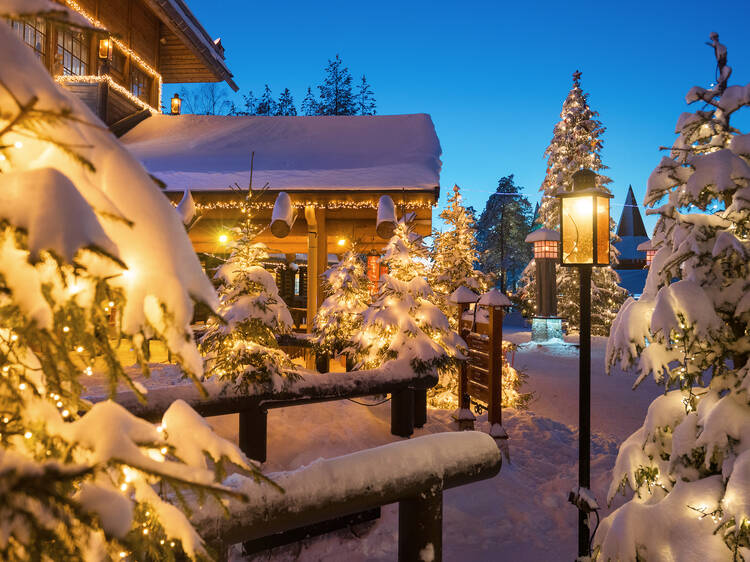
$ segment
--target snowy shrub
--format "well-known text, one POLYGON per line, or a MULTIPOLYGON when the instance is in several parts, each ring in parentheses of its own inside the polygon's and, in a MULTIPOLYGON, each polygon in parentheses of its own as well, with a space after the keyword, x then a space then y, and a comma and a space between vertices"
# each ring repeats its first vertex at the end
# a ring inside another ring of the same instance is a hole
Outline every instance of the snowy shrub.
POLYGON ((414 231, 412 222, 409 216, 400 220, 385 250, 382 261, 389 271, 381 276, 379 291, 373 303, 363 313, 362 329, 355 335, 353 345, 358 369, 375 368, 392 359, 408 359, 415 372, 441 371, 453 365, 457 359, 464 358, 460 350, 466 345, 452 329, 446 316, 431 300, 433 293, 426 279, 426 266, 427 250, 421 237, 414 231))
MULTIPOLYGON (((545 153, 548 163, 545 178, 540 189, 543 195, 539 210, 539 223, 545 228, 559 231, 560 223, 558 193, 573 190, 572 175, 580 169, 587 168, 597 172, 597 184, 604 189, 611 179, 598 173, 607 168, 602 162, 600 153, 603 146, 602 136, 606 129, 598 119, 598 112, 592 110, 588 103, 588 95, 582 91, 580 83, 580 72, 575 72, 573 86, 563 104, 560 121, 554 127, 552 140, 545 153)), ((607 336, 617 311, 627 296, 627 291, 619 286, 619 275, 609 266, 592 268, 591 331, 593 335, 607 336)), ((579 327, 579 275, 575 268, 563 267, 557 265, 558 314, 567 321, 569 332, 577 331, 579 327)), ((536 272, 534 260, 525 269, 520 280, 516 300, 524 314, 533 315, 536 299, 536 272)), ((610 262, 616 265, 619 253, 612 244, 610 250, 610 262)), ((610 219, 611 241, 616 243, 619 239, 614 232, 616 224, 610 219)))
MULTIPOLYGON (((293 322, 287 306, 280 295, 273 275, 262 267, 262 263, 268 256, 265 246, 253 242, 260 229, 247 212, 235 230, 229 257, 218 269, 215 276, 220 282, 220 301, 217 311, 220 315, 209 320, 206 332, 201 339, 201 350, 206 356, 208 374, 222 380, 231 381, 240 392, 247 392, 252 386, 262 385, 268 388, 279 388, 288 380, 298 378, 295 365, 279 345, 275 336, 290 332, 293 322)), ((248 205, 257 195, 250 188, 247 193, 248 205)))
POLYGON ((352 345, 353 337, 362 327, 362 313, 369 307, 370 300, 369 281, 365 273, 365 266, 361 258, 353 249, 349 249, 337 264, 327 270, 323 275, 328 296, 321 305, 314 319, 313 330, 313 344, 319 352, 336 355, 352 345))
POLYGON ((750 552, 750 380, 749 374, 750 265, 750 136, 729 125, 732 115, 750 104, 750 85, 725 87, 728 67, 724 67, 719 84, 711 89, 693 87, 686 96, 687 103, 702 102, 701 109, 680 115, 676 128, 678 139, 650 176, 645 203, 658 218, 652 242, 657 251, 650 268, 644 292, 639 300, 628 299, 615 319, 607 350, 607 364, 637 370, 636 386, 650 375, 668 391, 652 403, 642 427, 622 444, 615 466, 609 500, 620 490, 633 498, 603 521, 595 537, 600 560, 671 559, 747 559, 750 552))
MULTIPOLYGON (((126 558, 172 560, 176 557, 204 558, 210 554, 185 514, 193 496, 237 495, 216 483, 227 461, 261 478, 260 473, 236 446, 214 435, 205 421, 183 402, 172 404, 159 427, 137 418, 112 401, 92 405, 81 398, 81 379, 95 370, 108 376, 112 390, 122 381, 140 395, 143 387, 132 380, 121 364, 109 331, 136 351, 142 370, 147 374, 146 360, 141 351, 145 339, 161 339, 187 375, 195 379, 202 374, 202 362, 190 330, 194 300, 215 307, 216 296, 198 261, 177 214, 141 166, 81 102, 58 87, 28 47, 19 40, 8 25, 0 23, 0 560, 93 560, 126 558), (113 326, 109 319, 113 308, 119 311, 119 323, 113 326)), ((57 22, 69 14, 56 4, 39 1, 22 6, 53 5, 57 22)))

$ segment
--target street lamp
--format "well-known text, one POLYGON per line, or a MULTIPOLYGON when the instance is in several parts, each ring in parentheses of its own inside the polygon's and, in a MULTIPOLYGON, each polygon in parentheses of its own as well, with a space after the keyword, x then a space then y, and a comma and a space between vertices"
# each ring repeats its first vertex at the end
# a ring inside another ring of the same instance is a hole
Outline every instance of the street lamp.
POLYGON ((557 298, 556 265, 559 258, 560 235, 558 231, 542 228, 538 228, 526 237, 525 242, 533 244, 534 258, 536 270, 536 302, 535 313, 532 318, 532 341, 540 342, 555 338, 562 338, 562 320, 557 315, 557 298))
POLYGON ((564 266, 577 267, 579 271, 580 287, 579 403, 579 491, 570 498, 579 510, 578 541, 578 557, 589 556, 589 541, 588 513, 594 508, 587 499, 594 496, 589 493, 581 493, 581 489, 590 489, 590 440, 591 348, 591 281, 592 267, 609 265, 610 237, 609 200, 612 196, 608 191, 596 185, 596 173, 585 168, 573 174, 573 191, 559 194, 561 225, 560 263, 564 266))

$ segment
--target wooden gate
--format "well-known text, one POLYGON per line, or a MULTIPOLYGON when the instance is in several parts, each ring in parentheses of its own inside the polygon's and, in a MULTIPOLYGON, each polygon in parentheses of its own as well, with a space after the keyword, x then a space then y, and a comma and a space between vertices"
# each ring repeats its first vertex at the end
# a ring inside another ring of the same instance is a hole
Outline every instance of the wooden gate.
POLYGON ((474 429, 475 416, 471 412, 472 399, 480 401, 487 406, 491 434, 497 438, 507 438, 507 434, 502 427, 502 372, 503 360, 502 335, 503 305, 484 305, 476 303, 474 313, 467 313, 468 303, 457 304, 460 332, 468 347, 468 359, 460 367, 458 391, 459 397, 459 410, 456 414, 460 429, 474 429))

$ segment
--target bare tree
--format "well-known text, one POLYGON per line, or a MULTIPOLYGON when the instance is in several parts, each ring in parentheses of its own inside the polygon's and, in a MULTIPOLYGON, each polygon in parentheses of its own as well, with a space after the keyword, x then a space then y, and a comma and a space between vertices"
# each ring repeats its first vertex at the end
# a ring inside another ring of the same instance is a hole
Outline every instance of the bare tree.
POLYGON ((183 113, 206 115, 227 115, 232 107, 225 85, 218 83, 208 83, 190 90, 183 88, 180 91, 180 95, 183 100, 183 113))

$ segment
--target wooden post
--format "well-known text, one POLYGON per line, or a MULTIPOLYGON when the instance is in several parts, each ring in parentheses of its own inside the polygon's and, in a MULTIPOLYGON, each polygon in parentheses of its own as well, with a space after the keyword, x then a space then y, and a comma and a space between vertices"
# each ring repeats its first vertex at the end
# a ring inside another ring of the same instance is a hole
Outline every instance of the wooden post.
MULTIPOLYGON (((312 320, 318 309, 318 279, 321 273, 318 268, 318 250, 319 246, 318 239, 318 226, 316 209, 311 206, 305 206, 305 216, 307 224, 308 234, 307 271, 307 299, 306 322, 306 332, 311 334, 313 324, 312 320)), ((305 354, 306 362, 307 369, 315 369, 315 357, 311 350, 306 350, 305 354)))
POLYGON ((328 252, 327 233, 326 208, 315 208, 315 214, 317 226, 317 273, 315 286, 317 290, 316 306, 313 316, 317 311, 325 298, 325 285, 322 275, 328 268, 328 252))
POLYGON ((330 355, 327 353, 316 354, 316 370, 320 373, 326 373, 330 371, 330 355))
POLYGON ((414 390, 410 388, 392 393, 391 406, 391 434, 403 437, 408 437, 413 434, 414 422, 414 390))
POLYGON ((414 387, 414 427, 421 428, 426 424, 427 418, 427 389, 423 387, 414 387))
POLYGON ((265 462, 267 455, 267 411, 259 405, 255 407, 244 411, 239 412, 239 436, 238 440, 239 448, 250 458, 259 462, 265 462))
MULTIPOLYGON (((475 417, 471 410, 470 397, 468 389, 468 361, 463 361, 459 367, 458 394, 459 408, 455 415, 458 424, 459 430, 474 430, 475 417)), ((462 329, 462 320, 464 312, 468 309, 468 304, 460 302, 457 306, 457 331, 466 342, 470 329, 462 329)))
POLYGON ((507 434, 502 427, 502 370, 503 362, 502 339, 502 328, 503 312, 502 307, 489 306, 489 346, 488 351, 489 383, 488 420, 490 424, 490 432, 493 437, 507 439, 507 434))
POLYGON ((430 560, 436 562, 442 562, 442 502, 443 496, 441 487, 437 484, 414 498, 399 501, 399 541, 398 558, 399 562, 409 562, 419 560, 430 560))

